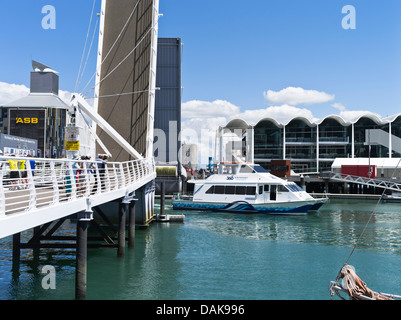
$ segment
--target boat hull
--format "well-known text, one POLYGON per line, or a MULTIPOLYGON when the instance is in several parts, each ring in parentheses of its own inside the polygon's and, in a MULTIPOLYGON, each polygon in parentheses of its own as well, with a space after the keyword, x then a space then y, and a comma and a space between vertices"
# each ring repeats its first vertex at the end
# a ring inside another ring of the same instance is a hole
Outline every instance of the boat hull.
POLYGON ((317 200, 293 202, 277 203, 251 204, 245 201, 238 201, 230 203, 218 203, 196 202, 189 200, 177 200, 173 201, 173 210, 186 210, 205 211, 228 212, 236 213, 257 214, 286 215, 305 215, 309 211, 317 211, 328 199, 317 199, 317 200))

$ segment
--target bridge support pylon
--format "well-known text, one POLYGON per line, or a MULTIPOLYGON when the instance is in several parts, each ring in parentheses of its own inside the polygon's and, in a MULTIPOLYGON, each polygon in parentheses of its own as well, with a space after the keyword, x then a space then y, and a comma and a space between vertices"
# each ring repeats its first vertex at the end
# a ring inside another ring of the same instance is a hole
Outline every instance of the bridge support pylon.
POLYGON ((75 300, 85 300, 87 292, 87 259, 88 237, 88 224, 93 218, 93 212, 89 210, 77 213, 77 219, 76 242, 76 272, 75 295, 75 300))

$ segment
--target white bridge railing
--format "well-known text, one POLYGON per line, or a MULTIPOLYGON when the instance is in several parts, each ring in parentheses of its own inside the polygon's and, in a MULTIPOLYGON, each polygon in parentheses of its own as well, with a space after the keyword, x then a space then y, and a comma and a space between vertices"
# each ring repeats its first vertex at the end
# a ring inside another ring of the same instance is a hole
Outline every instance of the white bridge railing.
POLYGON ((143 181, 151 180, 155 175, 154 158, 137 160, 119 163, 113 162, 106 162, 103 169, 101 162, 63 159, 46 159, 19 157, 10 157, 0 156, 0 218, 23 212, 28 212, 43 208, 67 203, 86 198, 98 199, 98 203, 103 202, 99 199, 107 199, 106 195, 114 192, 116 196, 122 193, 113 191, 130 190, 134 185, 138 186, 143 181), (18 170, 10 170, 10 161, 15 161, 14 164, 18 164, 18 170))
POLYGON ((387 179, 381 179, 375 178, 377 179, 368 178, 357 176, 348 175, 339 173, 333 173, 329 176, 331 180, 346 182, 350 183, 354 183, 386 189, 401 192, 401 183, 398 181, 394 181, 387 179))

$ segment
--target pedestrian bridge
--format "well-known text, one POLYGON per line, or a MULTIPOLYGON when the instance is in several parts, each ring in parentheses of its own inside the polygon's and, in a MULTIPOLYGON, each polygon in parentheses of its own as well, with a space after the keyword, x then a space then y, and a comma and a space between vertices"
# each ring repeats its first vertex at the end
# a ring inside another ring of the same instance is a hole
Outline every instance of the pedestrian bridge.
POLYGON ((26 163, 26 170, 18 169, 18 178, 13 178, 14 174, 10 176, 9 157, 1 156, 0 164, 0 239, 71 215, 80 212, 87 215, 89 221, 92 217, 92 208, 118 199, 131 198, 134 192, 152 181, 156 176, 154 158, 143 159, 124 162, 106 162, 103 169, 99 161, 89 161, 62 159, 47 159, 12 157, 12 160, 26 163), (35 166, 31 168, 32 160, 36 161, 35 166))
POLYGON ((401 181, 393 179, 376 179, 357 176, 348 175, 339 173, 330 173, 330 180, 342 182, 359 184, 374 187, 381 188, 398 192, 401 192, 401 181))

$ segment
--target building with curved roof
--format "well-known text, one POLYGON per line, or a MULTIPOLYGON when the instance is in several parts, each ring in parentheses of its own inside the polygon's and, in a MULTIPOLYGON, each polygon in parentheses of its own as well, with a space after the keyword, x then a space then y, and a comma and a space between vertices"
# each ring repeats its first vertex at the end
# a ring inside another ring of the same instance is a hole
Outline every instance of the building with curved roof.
POLYGON ((235 154, 243 156, 243 160, 256 162, 269 169, 271 160, 290 160, 292 169, 299 172, 315 172, 329 170, 335 158, 396 158, 401 157, 401 113, 385 118, 370 112, 359 112, 352 118, 346 118, 339 115, 329 115, 321 119, 310 119, 298 116, 281 122, 273 118, 262 118, 255 124, 250 124, 242 119, 234 119, 228 122, 224 128, 220 128, 220 155, 227 160, 233 152, 234 144, 230 144, 229 152, 222 152, 224 146, 228 146, 223 141, 223 137, 228 132, 236 132, 237 138, 241 139, 242 143, 235 145, 243 150, 235 154))

